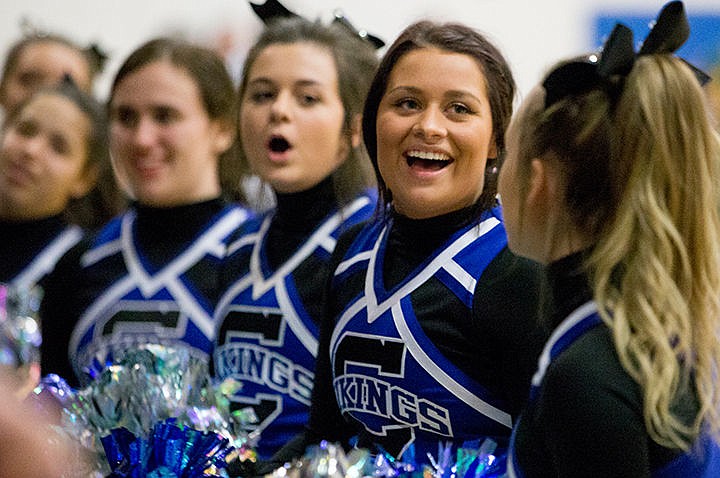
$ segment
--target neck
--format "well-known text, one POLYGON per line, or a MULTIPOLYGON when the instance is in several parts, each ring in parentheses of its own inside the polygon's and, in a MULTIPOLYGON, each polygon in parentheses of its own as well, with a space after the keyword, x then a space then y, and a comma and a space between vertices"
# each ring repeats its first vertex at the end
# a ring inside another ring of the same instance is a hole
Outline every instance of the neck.
POLYGON ((595 238, 579 228, 566 212, 557 209, 546 211, 545 217, 530 237, 536 237, 535 243, 537 248, 535 260, 544 264, 548 264, 575 253, 588 248, 594 243, 595 238))
POLYGON ((593 241, 586 237, 572 236, 573 237, 554 238, 548 245, 547 253, 541 262, 545 264, 551 263, 580 251, 587 249, 592 245, 593 241))

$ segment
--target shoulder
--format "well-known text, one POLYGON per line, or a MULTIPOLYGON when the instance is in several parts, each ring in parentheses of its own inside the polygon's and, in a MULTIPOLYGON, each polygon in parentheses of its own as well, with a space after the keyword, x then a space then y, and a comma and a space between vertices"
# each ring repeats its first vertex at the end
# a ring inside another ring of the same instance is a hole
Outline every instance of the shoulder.
POLYGON ((59 294, 62 301, 63 295, 77 285, 77 280, 81 273, 82 268, 81 261, 83 254, 91 248, 93 241, 93 236, 86 234, 72 247, 63 254, 56 263, 52 271, 41 280, 40 285, 43 287, 45 296, 50 296, 56 291, 63 291, 59 294))
POLYGON ((334 256, 338 258, 343 257, 363 231, 368 231, 368 226, 372 225, 372 219, 369 219, 353 224, 343 231, 338 238, 336 246, 334 250, 334 256))
MULTIPOLYGON (((494 311, 503 316, 518 317, 524 320, 531 316, 536 319, 538 310, 542 272, 541 265, 513 254, 506 246, 488 264, 477 281, 474 297, 474 310, 479 311, 494 311)), ((508 324, 498 324, 504 327, 508 324)))
POLYGON ((537 439, 544 442, 554 462, 563 469, 563 476, 607 476, 609 463, 622 463, 621 468, 616 470, 618 476, 649 476, 648 436, 643 416, 642 399, 638 386, 623 369, 616 355, 609 330, 604 326, 598 326, 581 337, 551 363, 542 382, 537 401, 533 406, 537 439))
POLYGON ((570 413, 581 411, 590 417, 589 408, 599 411, 598 419, 604 419, 605 415, 611 414, 615 417, 634 415, 638 418, 642 419, 642 398, 640 388, 624 369, 617 356, 609 329, 604 326, 599 326, 587 332, 552 362, 547 371, 542 385, 544 398, 549 399, 551 403, 562 404, 560 408, 570 413), (593 403, 592 407, 586 406, 593 403))
POLYGON ((539 285, 542 274, 542 267, 537 263, 528 259, 518 256, 511 252, 508 247, 504 247, 493 259, 488 265, 481 276, 479 283, 484 286, 491 287, 508 287, 515 288, 521 285, 524 289, 531 285, 535 289, 539 285))

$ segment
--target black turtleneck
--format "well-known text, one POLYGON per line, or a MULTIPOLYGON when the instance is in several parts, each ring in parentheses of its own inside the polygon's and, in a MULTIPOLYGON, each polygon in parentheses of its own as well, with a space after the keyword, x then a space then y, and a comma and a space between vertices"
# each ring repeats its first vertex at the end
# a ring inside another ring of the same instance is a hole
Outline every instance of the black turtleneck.
POLYGON ((565 257, 548 265, 546 269, 546 281, 544 285, 542 303, 543 319, 551 330, 558 326, 568 315, 586 302, 592 299, 592 291, 589 285, 584 263, 587 254, 582 251, 565 257))
POLYGON ((282 264, 304 243, 320 222, 326 218, 337 206, 337 201, 334 189, 332 178, 328 177, 318 184, 307 190, 295 193, 277 194, 276 199, 277 204, 267 236, 265 246, 268 260, 272 268, 276 269, 282 264))
POLYGON ((169 207, 154 207, 138 204, 133 205, 137 213, 135 224, 135 239, 139 247, 152 263, 158 265, 164 264, 187 246, 204 228, 210 219, 223 210, 227 204, 221 197, 191 204, 169 207))
POLYGON ((397 284, 425 260, 446 241, 455 232, 462 228, 472 220, 471 214, 475 211, 476 207, 470 207, 439 216, 423 219, 411 219, 392 210, 392 227, 389 234, 383 272, 386 288, 389 289, 397 284))
POLYGON ((61 215, 57 215, 46 218, 27 221, 12 221, 0 220, 0 282, 8 282, 20 273, 34 258, 46 246, 68 225, 61 215))

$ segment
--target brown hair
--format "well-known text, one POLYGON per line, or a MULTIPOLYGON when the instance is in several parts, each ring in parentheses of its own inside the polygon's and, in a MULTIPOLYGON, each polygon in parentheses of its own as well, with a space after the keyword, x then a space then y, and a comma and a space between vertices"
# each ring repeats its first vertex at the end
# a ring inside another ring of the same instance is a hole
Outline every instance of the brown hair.
MULTIPOLYGON (((221 57, 213 50, 179 39, 163 37, 151 40, 137 48, 122 64, 113 81, 108 105, 112 103, 113 96, 118 85, 126 76, 151 63, 162 60, 168 61, 173 65, 186 71, 195 82, 200 93, 202 103, 210 119, 221 121, 233 126, 232 131, 236 132, 237 111, 237 102, 234 84, 221 57)), ((246 171, 237 162, 237 141, 219 157, 219 180, 224 195, 231 200, 241 201, 245 200, 240 183, 246 171)))
POLYGON ((481 33, 460 23, 437 23, 429 21, 421 21, 408 26, 389 48, 381 61, 368 93, 364 109, 362 125, 364 141, 375 171, 380 197, 379 206, 382 214, 392 201, 391 194, 380 174, 377 157, 376 123, 378 108, 386 89, 391 74, 398 61, 408 52, 419 49, 433 47, 448 51, 467 55, 475 59, 485 78, 492 117, 494 138, 498 151, 498 158, 488 158, 484 189, 476 204, 478 215, 494 204, 497 190, 497 174, 505 148, 505 131, 511 119, 516 86, 508 63, 499 50, 481 33))
MULTIPOLYGON (((276 44, 287 44, 303 42, 314 44, 326 49, 334 59, 338 83, 338 91, 344 110, 344 129, 349 143, 353 119, 361 114, 366 95, 378 62, 373 45, 351 33, 341 25, 335 24, 325 25, 298 17, 275 20, 265 29, 247 55, 244 66, 239 91, 239 100, 242 101, 247 85, 248 75, 255 61, 266 47, 276 44)), ((350 201, 372 184, 372 176, 366 152, 362 146, 351 148, 348 157, 332 175, 337 200, 342 205, 350 201)), ((244 155, 241 147, 241 158, 246 162, 244 155)))

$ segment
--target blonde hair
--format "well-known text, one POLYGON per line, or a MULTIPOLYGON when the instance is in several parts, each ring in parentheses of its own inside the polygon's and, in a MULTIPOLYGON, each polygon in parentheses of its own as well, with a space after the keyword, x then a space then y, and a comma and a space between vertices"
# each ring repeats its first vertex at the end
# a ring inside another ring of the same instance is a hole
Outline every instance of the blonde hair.
POLYGON ((720 379, 720 238, 719 195, 720 139, 713 129, 703 92, 689 69, 677 58, 667 55, 645 55, 638 58, 615 108, 613 148, 608 172, 612 183, 620 186, 617 204, 609 205, 613 212, 599 231, 598 240, 588 261, 595 297, 604 320, 610 327, 621 363, 642 389, 645 421, 650 437, 663 446, 688 450, 705 426, 718 437, 720 430, 720 392, 717 384, 720 379), (680 402, 695 397, 700 409, 691 424, 675 413, 680 402))

